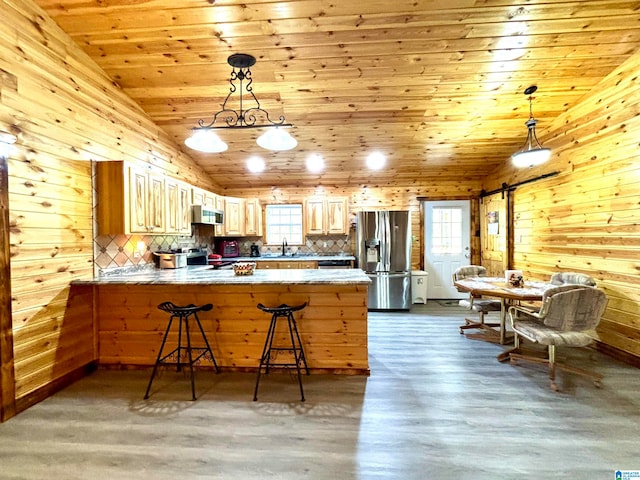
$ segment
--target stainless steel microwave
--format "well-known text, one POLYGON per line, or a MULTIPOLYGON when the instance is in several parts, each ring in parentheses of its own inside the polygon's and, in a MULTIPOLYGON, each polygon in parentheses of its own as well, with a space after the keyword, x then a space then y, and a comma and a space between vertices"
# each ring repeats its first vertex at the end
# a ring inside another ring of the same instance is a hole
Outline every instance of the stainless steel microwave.
POLYGON ((192 223, 199 224, 221 225, 224 221, 224 214, 222 210, 213 209, 205 206, 199 205, 192 205, 192 223))

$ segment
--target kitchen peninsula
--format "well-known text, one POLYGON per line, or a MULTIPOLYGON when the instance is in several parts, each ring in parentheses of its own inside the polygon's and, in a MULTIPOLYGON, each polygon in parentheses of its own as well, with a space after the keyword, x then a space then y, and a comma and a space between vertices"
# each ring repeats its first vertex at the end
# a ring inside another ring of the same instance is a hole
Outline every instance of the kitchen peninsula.
POLYGON ((202 323, 219 365, 226 370, 256 370, 271 318, 256 307, 259 302, 272 307, 284 303, 295 305, 307 302, 307 307, 296 316, 310 371, 350 374, 368 374, 367 321, 367 300, 368 278, 360 269, 328 270, 298 269, 256 269, 251 276, 236 276, 232 270, 215 270, 208 266, 191 266, 173 270, 149 270, 141 273, 104 276, 74 284, 93 284, 94 293, 99 365, 149 366, 154 363, 168 320, 167 314, 157 309, 159 302, 170 301, 178 305, 213 303, 214 309, 201 315, 202 323))

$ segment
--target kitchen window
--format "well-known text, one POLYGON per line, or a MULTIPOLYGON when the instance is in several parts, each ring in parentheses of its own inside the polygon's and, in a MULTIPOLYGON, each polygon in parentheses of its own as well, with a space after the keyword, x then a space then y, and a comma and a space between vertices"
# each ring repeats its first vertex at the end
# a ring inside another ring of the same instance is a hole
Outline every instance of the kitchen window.
POLYGON ((303 245, 303 213, 301 204, 279 204, 277 205, 267 205, 265 217, 266 223, 266 243, 269 245, 281 245, 285 239, 288 245, 303 245))

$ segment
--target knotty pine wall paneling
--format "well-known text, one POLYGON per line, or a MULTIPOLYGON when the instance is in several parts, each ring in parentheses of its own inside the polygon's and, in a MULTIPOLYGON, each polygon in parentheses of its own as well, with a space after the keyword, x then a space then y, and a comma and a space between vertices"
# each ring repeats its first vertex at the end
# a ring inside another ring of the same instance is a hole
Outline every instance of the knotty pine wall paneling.
POLYGON ((0 156, 0 373, 0 411, 0 421, 4 421, 15 415, 15 391, 13 357, 13 332, 12 328, 11 301, 10 263, 9 250, 9 227, 8 168, 7 161, 4 156, 0 156))
POLYGON ((70 287, 72 279, 93 277, 94 247, 92 176, 91 161, 120 160, 154 166, 157 170, 211 191, 217 188, 188 157, 101 71, 45 13, 29 0, 0 3, 0 125, 18 136, 16 147, 7 162, 9 243, 0 243, 0 258, 10 258, 11 301, 2 303, 2 337, 13 349, 2 347, 3 411, 11 415, 14 407, 19 411, 38 401, 97 359, 91 289, 70 287), (16 376, 12 379, 9 373, 13 368, 16 376))
POLYGON ((521 269, 528 278, 547 279, 556 271, 575 271, 592 275, 608 297, 608 305, 598 329, 596 338, 598 348, 640 366, 640 195, 640 66, 640 53, 637 53, 603 81, 579 103, 548 125, 540 124, 539 136, 544 146, 552 149, 552 161, 537 168, 517 170, 508 165, 496 172, 484 187, 489 190, 499 187, 502 182, 511 184, 552 171, 559 171, 557 176, 518 187, 514 192, 514 268, 521 269))

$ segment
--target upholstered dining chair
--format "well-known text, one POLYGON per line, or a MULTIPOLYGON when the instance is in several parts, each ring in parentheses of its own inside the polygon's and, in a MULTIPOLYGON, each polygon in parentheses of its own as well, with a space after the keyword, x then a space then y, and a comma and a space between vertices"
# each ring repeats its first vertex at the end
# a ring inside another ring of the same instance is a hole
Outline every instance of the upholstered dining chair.
MULTIPOLYGON (((492 312, 501 311, 501 302, 497 300, 477 298, 470 294, 468 299, 463 299, 459 301, 459 305, 475 312, 479 315, 478 319, 465 318, 465 324, 459 327, 460 334, 464 334, 465 330, 474 329, 481 329, 486 331, 481 334, 468 334, 468 338, 481 339, 496 343, 500 343, 500 333, 494 327, 500 327, 500 323, 491 323, 485 322, 485 314, 492 312)), ((479 277, 486 276, 487 272, 485 267, 474 265, 460 266, 453 274, 454 281, 472 277, 479 277)))
POLYGON ((582 285, 595 287, 596 283, 594 279, 586 274, 575 272, 557 272, 551 275, 550 283, 554 285, 582 285))
POLYGON ((559 391, 555 380, 556 368, 592 378, 599 388, 602 377, 600 374, 564 364, 556 362, 555 353, 555 346, 570 347, 584 347, 591 343, 594 331, 597 326, 606 307, 607 299, 604 292, 593 287, 572 284, 552 287, 543 293, 542 308, 537 312, 515 305, 509 307, 508 314, 515 337, 514 350, 510 352, 509 359, 513 365, 520 360, 548 365, 550 385, 554 391, 559 391), (520 337, 535 343, 547 346, 547 356, 541 358, 537 356, 524 354, 520 349, 520 337))

